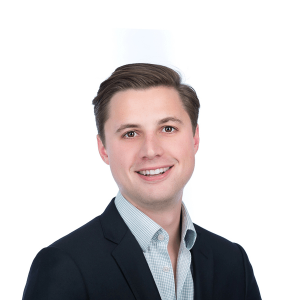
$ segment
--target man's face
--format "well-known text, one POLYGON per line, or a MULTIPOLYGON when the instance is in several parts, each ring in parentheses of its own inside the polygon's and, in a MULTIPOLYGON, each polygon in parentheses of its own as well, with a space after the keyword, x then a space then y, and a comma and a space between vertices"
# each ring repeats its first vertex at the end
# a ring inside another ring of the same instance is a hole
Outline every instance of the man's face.
POLYGON ((184 187, 192 175, 195 163, 195 154, 198 150, 199 142, 198 125, 194 137, 190 117, 183 107, 179 94, 174 88, 166 87, 156 87, 143 90, 129 90, 117 93, 111 98, 109 109, 109 117, 104 126, 106 146, 105 148, 97 135, 99 152, 104 162, 110 165, 112 174, 123 196, 135 206, 148 208, 163 207, 181 200, 184 187))

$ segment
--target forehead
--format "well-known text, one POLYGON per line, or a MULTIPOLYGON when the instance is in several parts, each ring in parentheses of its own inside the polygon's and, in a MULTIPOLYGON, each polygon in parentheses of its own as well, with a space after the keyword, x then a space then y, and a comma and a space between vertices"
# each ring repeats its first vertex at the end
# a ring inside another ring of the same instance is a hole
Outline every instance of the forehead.
POLYGON ((140 90, 134 90, 132 89, 116 93, 111 99, 109 107, 109 118, 125 121, 128 118, 133 119, 145 120, 149 118, 157 118, 166 117, 166 114, 172 115, 176 114, 178 116, 187 114, 184 108, 178 92, 174 88, 161 86, 162 87, 156 87, 140 90))

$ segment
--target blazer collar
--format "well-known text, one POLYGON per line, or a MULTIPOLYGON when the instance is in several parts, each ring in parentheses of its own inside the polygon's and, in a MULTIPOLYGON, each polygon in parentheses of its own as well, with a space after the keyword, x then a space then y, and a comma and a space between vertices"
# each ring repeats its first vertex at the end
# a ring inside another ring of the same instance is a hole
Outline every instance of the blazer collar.
POLYGON ((211 249, 205 245, 205 240, 203 236, 201 227, 195 225, 196 230, 197 234, 197 238, 193 247, 191 250, 192 260, 192 264, 194 287, 194 300, 212 300, 213 294, 213 257, 211 249))
POLYGON ((136 299, 139 300, 161 300, 159 293, 152 275, 141 248, 137 241, 123 220, 116 208, 113 198, 109 205, 100 217, 100 220, 105 238, 118 245, 116 247, 111 253, 122 272, 136 299))

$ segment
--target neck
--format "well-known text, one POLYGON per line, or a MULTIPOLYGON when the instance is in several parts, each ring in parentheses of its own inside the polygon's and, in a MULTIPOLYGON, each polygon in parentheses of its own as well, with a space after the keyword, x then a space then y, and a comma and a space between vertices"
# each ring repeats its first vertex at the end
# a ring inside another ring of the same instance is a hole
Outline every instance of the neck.
POLYGON ((182 203, 180 200, 176 205, 169 210, 167 210, 159 212, 147 211, 149 212, 142 211, 155 222, 159 225, 168 233, 169 237, 169 245, 177 244, 180 239, 180 234, 181 230, 180 230, 181 208, 182 203))
POLYGON ((166 207, 158 209, 154 209, 149 207, 142 206, 132 202, 130 200, 128 201, 159 225, 167 232, 169 236, 169 240, 168 247, 173 247, 177 248, 180 243, 181 237, 181 217, 182 197, 166 207))

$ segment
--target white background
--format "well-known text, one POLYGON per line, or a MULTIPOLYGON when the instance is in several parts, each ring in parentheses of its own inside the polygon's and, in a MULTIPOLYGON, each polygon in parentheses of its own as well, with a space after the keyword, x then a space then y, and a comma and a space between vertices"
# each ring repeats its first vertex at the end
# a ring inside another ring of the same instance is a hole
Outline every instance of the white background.
POLYGON ((95 125, 92 102, 100 84, 121 64, 136 62, 150 62, 168 65, 181 72, 185 81, 196 89, 201 105, 199 120, 200 130, 200 148, 196 156, 196 169, 186 188, 184 198, 194 222, 205 228, 242 245, 249 255, 263 299, 299 299, 299 210, 297 205, 300 199, 299 184, 299 166, 300 52, 300 13, 298 1, 143 1, 61 1, 8 1, 0 6, 1 50, 1 62, 0 116, 1 144, 0 169, 1 175, 0 206, 1 253, 0 260, 1 284, 0 299, 21 299, 31 262, 39 250, 87 222, 102 212, 118 191, 107 166, 102 162, 97 151, 95 125))

